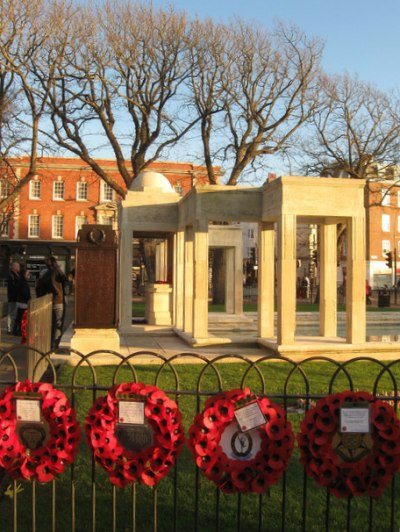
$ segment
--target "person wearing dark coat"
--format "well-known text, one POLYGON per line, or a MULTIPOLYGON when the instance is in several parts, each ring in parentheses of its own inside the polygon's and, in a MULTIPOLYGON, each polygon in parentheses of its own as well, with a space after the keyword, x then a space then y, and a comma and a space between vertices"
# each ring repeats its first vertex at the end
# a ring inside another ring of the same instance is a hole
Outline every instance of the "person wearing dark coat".
POLYGON ((56 258, 53 256, 47 256, 45 262, 47 267, 40 274, 36 287, 36 294, 38 298, 46 294, 53 294, 52 317, 51 344, 52 349, 58 348, 62 336, 65 312, 65 307, 66 303, 65 296, 65 288, 67 281, 67 277, 58 264, 56 258))
POLYGON ((14 324, 13 330, 13 334, 17 336, 21 336, 21 328, 22 318, 24 313, 28 306, 28 303, 31 298, 30 286, 28 282, 30 277, 30 274, 28 270, 21 270, 20 277, 18 285, 17 300, 17 311, 16 318, 14 324))
POLYGON ((17 311, 17 305, 18 287, 20 279, 20 264, 17 262, 12 262, 10 272, 7 281, 7 331, 10 335, 13 330, 15 322, 17 311))

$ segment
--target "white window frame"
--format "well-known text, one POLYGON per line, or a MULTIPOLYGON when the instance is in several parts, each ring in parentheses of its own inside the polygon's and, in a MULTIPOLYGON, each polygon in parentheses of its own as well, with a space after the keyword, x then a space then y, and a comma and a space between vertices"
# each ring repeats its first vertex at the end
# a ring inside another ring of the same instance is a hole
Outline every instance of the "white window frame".
POLYGON ((382 188, 381 191, 381 198, 382 196, 381 205, 384 206, 390 206, 390 199, 391 197, 390 190, 386 188, 382 188))
POLYGON ((65 184, 63 180, 58 180, 53 182, 53 201, 64 201, 65 188, 65 184), (60 188, 60 190, 59 191, 56 189, 60 188))
POLYGON ((390 214, 382 214, 381 223, 382 231, 385 232, 390 232, 390 224, 391 226, 390 214))
POLYGON ((30 181, 29 192, 29 199, 32 200, 40 200, 41 198, 41 181, 37 179, 33 179, 30 181), (39 188, 37 189, 39 190, 35 190, 35 187, 39 188))
POLYGON ((76 193, 76 199, 81 202, 84 201, 88 201, 88 183, 85 181, 81 180, 77 182, 76 193), (82 188, 85 192, 83 195, 81 194, 82 190, 82 188))
POLYGON ((10 182, 6 179, 5 178, 1 178, 0 181, 0 198, 6 198, 10 195, 11 191, 11 186, 10 182))
POLYGON ((1 218, 0 225, 1 229, 0 230, 0 236, 3 237, 8 237, 9 235, 9 228, 10 222, 9 218, 7 214, 3 213, 0 217, 1 218))
POLYGON ((40 215, 38 214, 32 214, 28 215, 28 238, 40 238, 40 215), (33 223, 34 218, 36 221, 37 219, 37 223, 33 223))
POLYGON ((63 239, 64 237, 64 216, 61 214, 57 214, 52 216, 52 238, 57 239, 63 239), (60 227, 58 220, 61 220, 61 231, 59 231, 60 227))
POLYGON ((105 203, 114 201, 114 193, 115 191, 113 189, 109 184, 102 180, 101 185, 101 202, 105 203))
POLYGON ((179 182, 177 182, 174 187, 175 192, 181 196, 183 195, 183 188, 181 183, 179 182))
POLYGON ((114 221, 114 216, 106 215, 101 215, 100 218, 100 224, 103 225, 108 225, 112 226, 114 221))
POLYGON ((84 215, 77 215, 75 218, 75 235, 77 238, 78 232, 81 228, 83 224, 87 224, 87 217, 84 215))
POLYGON ((386 253, 390 251, 391 245, 391 244, 390 240, 382 240, 382 256, 385 256, 386 253))

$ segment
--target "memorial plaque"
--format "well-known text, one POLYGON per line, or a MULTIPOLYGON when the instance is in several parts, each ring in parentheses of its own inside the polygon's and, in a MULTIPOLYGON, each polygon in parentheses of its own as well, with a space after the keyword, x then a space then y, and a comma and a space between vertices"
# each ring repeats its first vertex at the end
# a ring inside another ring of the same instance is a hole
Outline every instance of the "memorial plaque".
POLYGON ((41 408, 41 394, 35 393, 25 393, 15 392, 14 397, 16 405, 16 416, 17 420, 16 429, 16 433, 19 440, 25 447, 31 450, 37 449, 45 445, 49 439, 50 435, 49 427, 47 421, 43 418, 41 408))
POLYGON ((142 425, 124 424, 118 423, 115 430, 115 436, 119 443, 126 449, 135 452, 139 452, 147 448, 153 444, 153 430, 150 424, 146 421, 142 425))
POLYGON ((75 323, 77 328, 115 328, 117 324, 117 239, 116 232, 108 225, 83 225, 78 234, 78 242, 76 256, 75 295, 75 323))

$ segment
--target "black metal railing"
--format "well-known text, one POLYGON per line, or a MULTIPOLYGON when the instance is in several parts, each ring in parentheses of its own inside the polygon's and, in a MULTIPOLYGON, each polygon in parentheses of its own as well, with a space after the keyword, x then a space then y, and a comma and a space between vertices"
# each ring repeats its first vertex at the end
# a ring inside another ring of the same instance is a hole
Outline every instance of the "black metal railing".
MULTIPOLYGON (((75 462, 59 479, 43 485, 37 482, 11 481, 4 475, 0 509, 0 532, 21 530, 86 531, 224 531, 228 530, 263 531, 379 531, 400 530, 400 493, 396 476, 380 498, 358 497, 337 499, 306 476, 299 460, 299 453, 296 446, 288 468, 278 483, 266 494, 223 494, 201 474, 187 449, 183 451, 170 475, 155 488, 135 484, 122 490, 112 485, 103 470, 96 465, 83 438, 75 462)), ((116 383, 131 381, 157 385, 176 401, 181 411, 186 435, 196 413, 202 410, 206 399, 216 393, 230 389, 248 387, 256 394, 267 397, 283 406, 296 434, 305 414, 319 398, 331 393, 347 390, 364 390, 390 403, 397 410, 399 400, 400 360, 385 363, 370 357, 359 357, 343 362, 320 356, 300 361, 283 357, 258 357, 234 354, 208 357, 203 354, 181 353, 168 358, 150 351, 138 351, 126 356, 110 351, 98 351, 85 355, 66 349, 54 355, 35 352, 37 359, 32 372, 32 380, 46 380, 66 393, 75 409, 82 427, 90 405, 116 383), (103 361, 106 356, 109 366, 97 366, 100 357, 103 361), (47 371, 42 375, 43 364, 47 365, 47 371)), ((0 387, 11 385, 20 380, 19 364, 12 351, 0 353, 0 387)))

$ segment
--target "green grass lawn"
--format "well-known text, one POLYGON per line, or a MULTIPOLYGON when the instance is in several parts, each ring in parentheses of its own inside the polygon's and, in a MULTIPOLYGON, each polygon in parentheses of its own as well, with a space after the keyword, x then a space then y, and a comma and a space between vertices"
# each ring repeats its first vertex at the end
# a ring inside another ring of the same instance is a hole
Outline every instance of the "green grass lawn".
MULTIPOLYGON (((296 449, 284 479, 270 489, 270 493, 261 497, 255 494, 237 495, 218 494, 216 488, 201 475, 197 475, 191 455, 185 447, 176 467, 168 477, 162 480, 156 490, 143 486, 122 490, 112 487, 104 471, 93 463, 84 437, 71 474, 67 472, 55 482, 55 518, 57 532, 71 532, 72 524, 71 512, 75 512, 76 531, 91 530, 91 507, 94 500, 96 531, 113 531, 113 507, 115 511, 115 531, 135 530, 145 532, 153 530, 154 518, 154 504, 157 509, 157 530, 171 532, 176 507, 177 530, 184 532, 195 530, 196 519, 199 531, 215 530, 218 521, 220 531, 243 530, 250 532, 258 530, 258 516, 262 517, 262 531, 281 531, 282 502, 285 501, 285 527, 288 532, 300 530, 303 512, 307 513, 306 532, 318 532, 324 529, 327 493, 311 480, 305 480, 296 449), (304 509, 302 495, 304 485, 307 490, 306 505, 304 509), (132 525, 132 510, 136 511, 136 529, 132 525)), ((305 361, 297 367, 290 362, 262 361, 255 366, 250 362, 185 364, 157 366, 134 366, 133 370, 124 365, 120 368, 110 367, 78 368, 63 367, 58 376, 58 385, 68 387, 73 381, 75 389, 73 398, 78 417, 82 424, 95 396, 106 394, 103 390, 93 391, 94 388, 108 388, 114 383, 134 380, 156 385, 176 399, 183 416, 183 425, 187 431, 196 412, 202 408, 207 397, 217 391, 247 386, 255 393, 265 394, 287 406, 297 404, 297 396, 317 397, 328 393, 352 388, 389 394, 400 381, 400 364, 395 363, 389 375, 382 363, 359 359, 340 366, 332 362, 305 361), (197 390, 198 397, 192 393, 197 390)), ((392 487, 388 487, 382 497, 372 503, 371 512, 369 499, 358 498, 351 501, 351 531, 368 530, 370 518, 372 530, 385 532, 390 529, 390 496, 392 487)), ((36 531, 51 530, 52 485, 35 485, 36 531)), ((22 481, 23 491, 17 496, 18 530, 31 530, 32 485, 22 481)), ((330 497, 330 531, 345 531, 348 502, 330 497)), ((0 502, 0 532, 12 531, 13 500, 5 496, 0 502)), ((396 486, 394 493, 395 530, 400 527, 399 490, 396 486)), ((288 417, 296 433, 303 413, 289 412, 288 417)))

